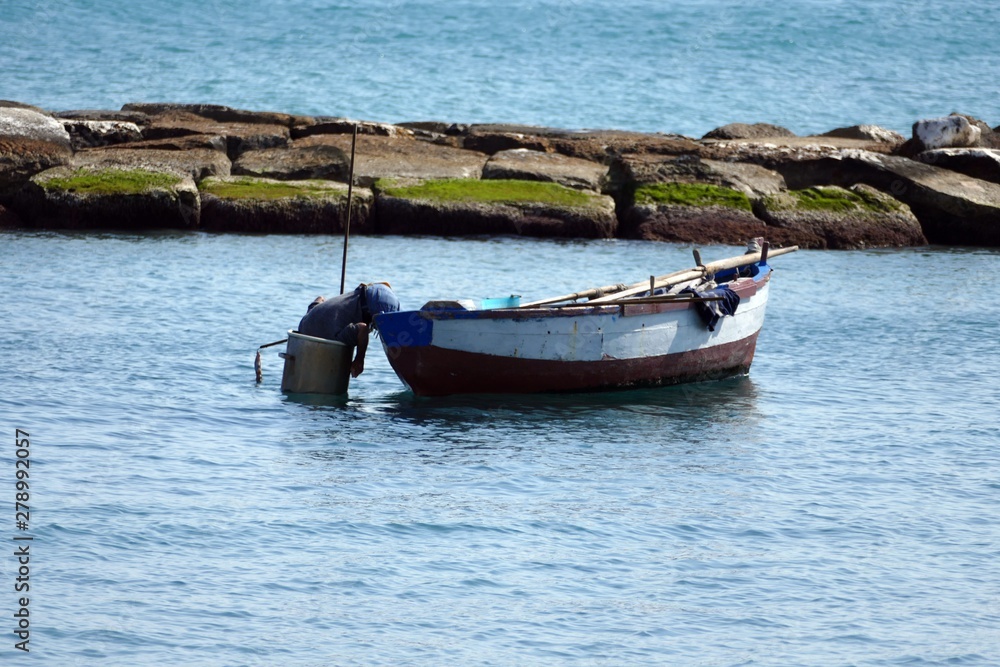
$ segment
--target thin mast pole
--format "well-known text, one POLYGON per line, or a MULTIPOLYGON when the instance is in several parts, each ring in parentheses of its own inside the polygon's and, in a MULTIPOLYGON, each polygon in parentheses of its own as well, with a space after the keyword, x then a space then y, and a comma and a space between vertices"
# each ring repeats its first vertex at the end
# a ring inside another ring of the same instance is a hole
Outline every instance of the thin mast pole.
POLYGON ((357 139, 358 127, 356 122, 353 128, 348 192, 346 221, 344 229, 344 241, 340 293, 343 294, 345 290, 346 274, 350 229, 352 206, 352 201, 355 161, 356 143, 357 139))

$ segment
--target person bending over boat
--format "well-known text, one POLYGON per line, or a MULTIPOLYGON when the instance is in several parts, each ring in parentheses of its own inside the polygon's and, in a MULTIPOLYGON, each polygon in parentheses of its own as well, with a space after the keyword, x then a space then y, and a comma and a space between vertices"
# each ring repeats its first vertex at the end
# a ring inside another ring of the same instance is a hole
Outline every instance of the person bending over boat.
POLYGON ((355 290, 329 299, 319 296, 308 307, 307 312, 298 325, 298 332, 307 335, 337 341, 356 348, 355 358, 351 366, 351 375, 356 378, 363 372, 365 356, 371 331, 374 327, 373 316, 385 312, 397 312, 400 308, 399 301, 387 283, 360 284, 355 290))

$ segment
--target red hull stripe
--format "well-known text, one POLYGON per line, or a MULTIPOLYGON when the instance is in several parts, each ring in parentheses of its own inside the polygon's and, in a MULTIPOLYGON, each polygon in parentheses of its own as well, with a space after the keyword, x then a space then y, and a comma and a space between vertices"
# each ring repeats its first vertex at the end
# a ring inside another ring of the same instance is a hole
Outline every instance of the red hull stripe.
POLYGON ((452 394, 566 392, 667 385, 721 378, 748 373, 753 358, 757 337, 755 333, 750 337, 731 343, 698 350, 653 357, 620 360, 610 359, 599 361, 561 361, 514 358, 443 349, 435 346, 397 347, 389 354, 390 364, 418 396, 439 396, 452 394))

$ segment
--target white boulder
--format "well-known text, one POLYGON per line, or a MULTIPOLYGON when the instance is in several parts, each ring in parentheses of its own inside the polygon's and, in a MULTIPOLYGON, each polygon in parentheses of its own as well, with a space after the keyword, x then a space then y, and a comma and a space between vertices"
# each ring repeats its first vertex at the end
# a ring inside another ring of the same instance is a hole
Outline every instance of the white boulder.
POLYGON ((940 148, 967 147, 975 146, 981 135, 981 130, 970 122, 965 116, 953 115, 947 117, 917 121, 913 126, 913 138, 920 141, 927 150, 931 150, 940 148))
POLYGON ((69 148, 71 138, 61 122, 51 117, 26 108, 5 107, 0 110, 0 137, 11 139, 47 142, 69 148))

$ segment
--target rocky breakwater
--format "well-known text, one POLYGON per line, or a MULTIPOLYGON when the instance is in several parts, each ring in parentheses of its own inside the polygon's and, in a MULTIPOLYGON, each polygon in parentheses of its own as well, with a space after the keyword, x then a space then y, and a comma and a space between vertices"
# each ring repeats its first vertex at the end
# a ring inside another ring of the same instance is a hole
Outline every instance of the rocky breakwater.
POLYGON ((776 125, 731 124, 699 138, 617 131, 579 131, 515 125, 464 125, 436 122, 392 124, 234 109, 215 105, 130 104, 117 111, 49 112, 17 103, 0 103, 0 226, 142 229, 154 227, 276 233, 340 233, 346 213, 352 130, 358 127, 352 232, 396 234, 513 234, 561 237, 620 237, 700 243, 743 243, 748 237, 763 236, 775 243, 817 248, 862 248, 937 243, 1000 246, 1000 135, 983 122, 960 114, 915 123, 911 139, 875 126, 840 128, 820 136, 799 137, 776 125))

